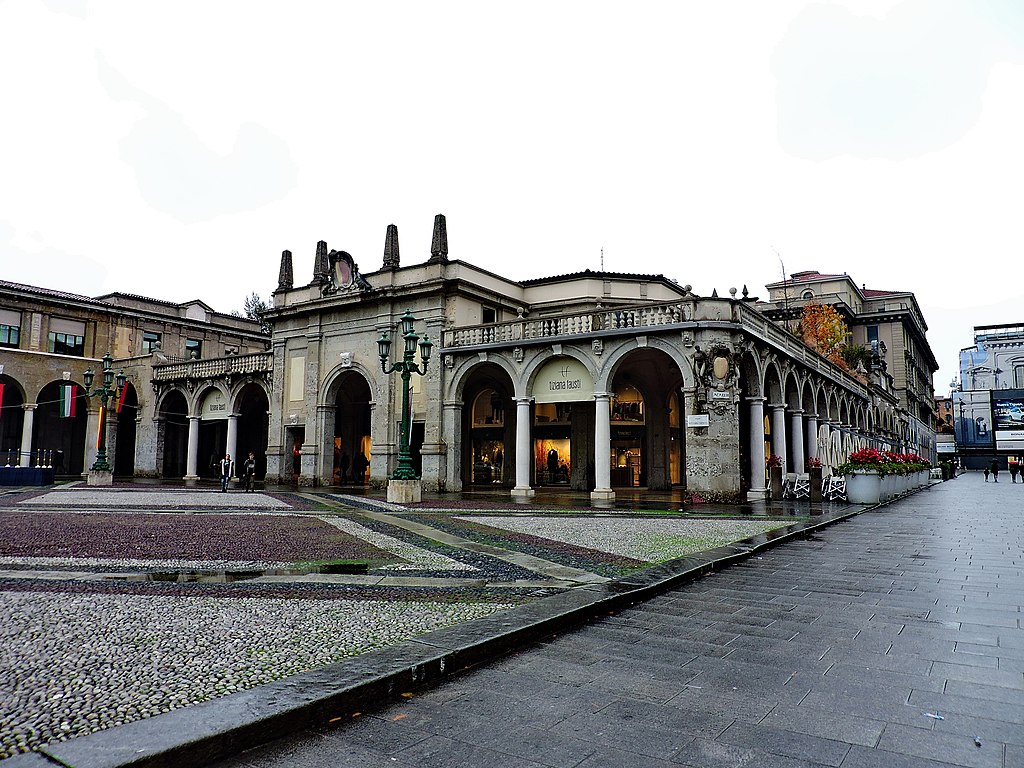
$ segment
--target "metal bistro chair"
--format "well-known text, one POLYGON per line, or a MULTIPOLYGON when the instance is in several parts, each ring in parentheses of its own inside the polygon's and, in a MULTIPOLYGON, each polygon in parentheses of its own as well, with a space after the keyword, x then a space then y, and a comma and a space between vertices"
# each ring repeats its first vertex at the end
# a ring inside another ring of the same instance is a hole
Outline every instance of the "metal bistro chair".
POLYGON ((829 475, 823 482, 822 496, 825 501, 846 501, 847 497, 845 476, 841 476, 829 475))
POLYGON ((810 475, 805 473, 795 475, 795 479, 793 489, 794 498, 799 499, 810 499, 810 475))
POLYGON ((793 473, 788 473, 784 475, 782 490, 782 498, 787 499, 795 498, 796 475, 793 473))

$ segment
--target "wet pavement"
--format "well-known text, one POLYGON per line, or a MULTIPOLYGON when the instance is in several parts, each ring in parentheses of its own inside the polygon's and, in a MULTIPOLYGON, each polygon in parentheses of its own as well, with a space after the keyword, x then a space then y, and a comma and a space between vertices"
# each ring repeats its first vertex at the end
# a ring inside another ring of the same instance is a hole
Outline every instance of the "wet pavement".
POLYGON ((1024 767, 1024 554, 1024 484, 988 484, 972 473, 778 546, 575 630, 553 636, 430 688, 402 690, 397 702, 377 711, 336 712, 312 729, 216 764, 218 768, 349 766, 561 766, 579 768, 606 766, 749 766, 869 768, 1024 767))

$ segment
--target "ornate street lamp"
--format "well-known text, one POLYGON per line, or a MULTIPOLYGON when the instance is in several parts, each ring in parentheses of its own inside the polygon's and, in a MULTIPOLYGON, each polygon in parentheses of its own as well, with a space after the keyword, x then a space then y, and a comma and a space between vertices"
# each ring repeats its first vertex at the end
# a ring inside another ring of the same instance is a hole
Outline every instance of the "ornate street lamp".
POLYGON ((91 369, 87 369, 83 374, 86 397, 99 396, 101 404, 101 412, 96 460, 91 469, 98 472, 112 472, 112 467, 107 460, 106 443, 107 421, 107 406, 108 400, 115 401, 125 385, 126 377, 123 370, 116 374, 116 387, 112 387, 115 383, 115 376, 112 365, 113 359, 109 352, 103 358, 103 375, 102 386, 91 389, 95 375, 91 369))
POLYGON ((417 476, 413 467, 410 448, 411 414, 409 402, 410 379, 413 373, 425 375, 433 344, 425 334, 421 342, 413 327, 416 320, 408 309, 401 318, 401 328, 405 345, 403 358, 389 367, 388 360, 392 342, 386 330, 378 341, 382 370, 385 374, 400 372, 402 379, 402 413, 398 465, 390 477, 394 480, 416 480, 417 476), (415 364, 414 359, 418 341, 422 366, 415 364))

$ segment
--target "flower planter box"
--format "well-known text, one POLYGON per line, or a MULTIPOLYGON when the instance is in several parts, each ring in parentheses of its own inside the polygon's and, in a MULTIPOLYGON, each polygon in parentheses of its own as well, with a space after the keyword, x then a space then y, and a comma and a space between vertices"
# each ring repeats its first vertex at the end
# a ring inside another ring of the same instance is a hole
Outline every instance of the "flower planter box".
POLYGON ((777 501, 782 499, 782 487, 783 483, 782 476, 782 468, 775 466, 769 466, 770 488, 770 499, 777 501))
POLYGON ((822 469, 819 467, 812 467, 808 469, 810 485, 810 501, 813 503, 820 503, 822 500, 822 469))
POLYGON ((855 471, 845 475, 846 483, 847 498, 850 503, 861 504, 878 504, 882 498, 882 476, 876 472, 864 471, 855 471))

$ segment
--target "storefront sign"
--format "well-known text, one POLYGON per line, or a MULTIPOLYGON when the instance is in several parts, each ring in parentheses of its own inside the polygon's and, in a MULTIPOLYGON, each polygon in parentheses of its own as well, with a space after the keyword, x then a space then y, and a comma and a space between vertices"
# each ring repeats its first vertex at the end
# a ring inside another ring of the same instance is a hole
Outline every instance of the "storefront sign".
POLYGON ((545 364, 538 373, 533 388, 533 395, 536 403, 569 402, 591 401, 594 395, 593 380, 588 370, 582 363, 571 358, 559 357, 545 364))
POLYGON ((202 421, 219 420, 228 418, 228 406, 224 394, 219 390, 214 389, 208 394, 203 401, 201 415, 202 421))

